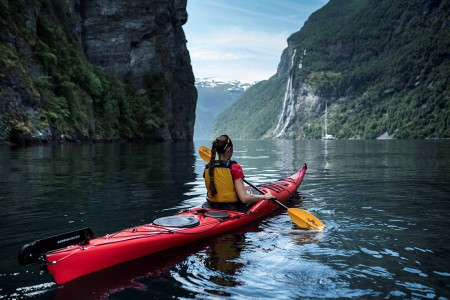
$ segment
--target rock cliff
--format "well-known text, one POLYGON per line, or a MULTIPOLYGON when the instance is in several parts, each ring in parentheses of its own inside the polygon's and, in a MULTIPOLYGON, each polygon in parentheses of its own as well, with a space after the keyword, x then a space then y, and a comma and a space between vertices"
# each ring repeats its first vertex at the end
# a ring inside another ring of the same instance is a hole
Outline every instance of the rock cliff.
POLYGON ((64 141, 103 140, 177 140, 192 139, 195 118, 196 94, 195 83, 182 25, 187 22, 186 0, 118 1, 101 1, 73 0, 68 1, 46 0, 31 4, 11 1, 0 1, 0 142, 14 142, 18 143, 64 141))
POLYGON ((82 35, 83 48, 89 61, 98 66, 107 73, 112 72, 121 80, 131 82, 137 89, 140 94, 147 93, 156 77, 163 81, 165 93, 162 105, 167 125, 157 131, 163 139, 192 139, 195 117, 196 91, 194 86, 195 82, 190 63, 189 53, 186 47, 186 39, 181 26, 187 21, 186 0, 130 1, 81 1, 82 35))

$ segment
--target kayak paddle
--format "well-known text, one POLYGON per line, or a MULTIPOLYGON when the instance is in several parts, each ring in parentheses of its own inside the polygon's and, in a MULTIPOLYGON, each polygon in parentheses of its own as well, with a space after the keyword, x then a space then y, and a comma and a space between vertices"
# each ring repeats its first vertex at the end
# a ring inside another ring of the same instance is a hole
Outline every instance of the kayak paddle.
MULTIPOLYGON (((289 216, 294 223, 299 227, 303 229, 313 229, 321 231, 324 227, 324 225, 318 218, 306 211, 296 208, 289 208, 285 205, 277 200, 273 200, 274 203, 287 210, 289 216)), ((211 158, 211 150, 205 146, 201 146, 198 151, 201 158, 206 162, 210 162, 211 158)), ((262 190, 257 187, 249 182, 247 180, 243 179, 244 182, 262 194, 266 194, 262 190)))

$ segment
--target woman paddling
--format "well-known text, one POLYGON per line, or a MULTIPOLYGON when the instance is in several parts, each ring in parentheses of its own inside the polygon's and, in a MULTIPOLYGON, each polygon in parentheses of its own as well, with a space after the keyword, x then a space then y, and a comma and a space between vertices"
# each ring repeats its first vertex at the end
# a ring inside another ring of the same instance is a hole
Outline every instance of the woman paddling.
POLYGON ((207 191, 207 202, 204 207, 220 209, 227 209, 245 211, 249 204, 265 199, 270 200, 277 199, 269 193, 262 195, 255 195, 247 193, 244 183, 244 176, 241 165, 231 160, 233 153, 233 145, 231 140, 228 135, 221 135, 212 142, 211 155, 211 160, 205 167, 203 175, 207 191), (219 161, 215 160, 217 153, 219 157, 219 161))

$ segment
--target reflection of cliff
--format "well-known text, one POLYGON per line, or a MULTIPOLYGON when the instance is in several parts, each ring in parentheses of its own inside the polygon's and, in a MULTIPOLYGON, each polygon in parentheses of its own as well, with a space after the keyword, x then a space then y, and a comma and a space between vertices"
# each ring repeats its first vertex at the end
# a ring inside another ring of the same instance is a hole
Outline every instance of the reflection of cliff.
MULTIPOLYGON (((28 242, 34 238, 54 235, 87 226, 91 227, 97 236, 141 224, 142 220, 149 222, 162 215, 161 211, 175 207, 186 198, 185 194, 191 187, 188 183, 194 182, 196 177, 194 170, 195 159, 192 142, 178 142, 176 143, 158 143, 150 145, 134 144, 60 144, 30 147, 5 147, 0 149, 0 178, 4 180, 0 186, 0 195, 7 195, 10 205, 2 206, 1 223, 7 225, 4 232, 13 232, 20 244, 28 242), (43 215, 51 215, 54 217, 43 219, 43 215), (23 215, 25 205, 28 213, 23 215), (33 226, 23 226, 23 224, 33 224, 33 226)), ((159 275, 170 277, 169 270, 188 256, 202 249, 207 245, 198 243, 186 246, 112 268, 55 288, 49 298, 56 299, 107 299, 107 295, 129 288, 134 289, 149 289, 146 285, 140 283, 135 280, 142 277, 159 277, 159 275)), ((5 290, 8 296, 9 291, 36 281, 40 283, 52 280, 50 275, 36 278, 21 269, 19 277, 7 275, 1 281, 13 287, 5 290)), ((13 254, 1 258, 0 262, 4 267, 4 273, 11 274, 18 271, 17 256, 17 241, 3 244, 3 253, 13 254)), ((40 285, 35 288, 45 293, 47 288, 40 285)), ((23 288, 22 293, 28 292, 23 288)))
POLYGON ((149 146, 152 150, 152 155, 151 163, 147 168, 148 183, 152 181, 155 182, 159 182, 163 181, 161 188, 162 194, 157 196, 166 208, 170 208, 179 205, 186 192, 190 191, 191 187, 188 183, 194 182, 196 178, 196 174, 194 173, 195 157, 192 153, 195 153, 192 142, 178 142, 176 143, 165 143, 149 146), (153 155, 158 155, 160 159, 154 159, 153 155))
POLYGON ((312 170, 316 169, 329 170, 333 168, 333 161, 332 157, 336 155, 336 151, 340 151, 339 145, 336 141, 308 140, 275 140, 278 157, 276 161, 276 166, 283 170, 291 170, 301 166, 304 162, 312 170))

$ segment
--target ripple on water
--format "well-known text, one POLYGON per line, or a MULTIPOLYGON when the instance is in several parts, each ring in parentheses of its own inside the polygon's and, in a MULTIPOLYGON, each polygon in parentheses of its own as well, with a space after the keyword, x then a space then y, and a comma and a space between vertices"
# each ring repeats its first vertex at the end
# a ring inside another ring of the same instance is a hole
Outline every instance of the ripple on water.
POLYGON ((349 268, 349 273, 351 273, 357 276, 362 276, 366 278, 375 277, 380 277, 386 279, 393 279, 394 275, 385 268, 380 266, 369 266, 360 264, 353 268, 349 268))
POLYGON ((11 295, 12 297, 13 298, 18 297, 16 298, 21 298, 25 297, 26 298, 34 297, 45 294, 46 293, 56 286, 56 283, 50 282, 48 283, 38 284, 36 285, 28 286, 17 288, 17 293, 11 295))
POLYGON ((404 271, 412 274, 416 274, 422 277, 428 277, 428 275, 419 270, 418 269, 405 267, 406 268, 403 268, 404 271))
POLYGON ((388 249, 384 249, 384 251, 382 253, 389 255, 393 257, 398 257, 400 256, 398 252, 388 249))
POLYGON ((380 254, 380 252, 373 250, 368 249, 364 247, 360 247, 361 252, 365 253, 366 254, 370 255, 376 258, 381 258, 384 256, 380 254))
POLYGON ((432 272, 438 275, 446 277, 450 277, 450 273, 446 272, 434 271, 432 272))
POLYGON ((405 287, 407 290, 411 291, 412 295, 418 297, 431 299, 436 297, 436 293, 434 289, 422 284, 415 282, 401 282, 397 281, 396 283, 397 285, 405 287))

